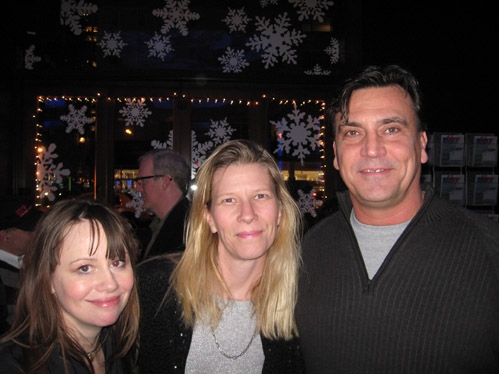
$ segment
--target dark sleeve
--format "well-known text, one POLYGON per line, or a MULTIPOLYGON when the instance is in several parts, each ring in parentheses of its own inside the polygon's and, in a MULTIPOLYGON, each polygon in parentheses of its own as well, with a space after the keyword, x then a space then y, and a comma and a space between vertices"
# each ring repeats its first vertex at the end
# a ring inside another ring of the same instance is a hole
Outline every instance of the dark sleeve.
POLYGON ((299 338, 294 338, 287 341, 283 339, 275 340, 269 340, 262 336, 262 344, 265 357, 264 366, 261 374, 274 374, 278 373, 287 374, 301 374, 305 373, 305 368, 299 341, 299 338))
POLYGON ((26 372, 22 369, 20 363, 23 362, 22 349, 18 346, 14 344, 9 342, 10 343, 5 343, 0 346, 0 374, 21 374, 26 372))
POLYGON ((139 367, 140 374, 173 373, 183 373, 192 335, 192 330, 184 329, 177 303, 175 299, 171 299, 161 304, 169 285, 169 278, 174 266, 170 261, 162 257, 158 257, 143 262, 138 267, 138 287, 141 306, 140 328, 139 367))

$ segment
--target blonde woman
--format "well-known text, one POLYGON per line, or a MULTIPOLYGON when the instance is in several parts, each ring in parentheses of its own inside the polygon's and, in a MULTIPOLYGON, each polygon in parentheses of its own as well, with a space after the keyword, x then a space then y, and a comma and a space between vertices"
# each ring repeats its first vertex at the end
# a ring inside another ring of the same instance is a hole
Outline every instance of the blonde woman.
POLYGON ((301 214, 286 186, 279 169, 272 156, 261 146, 246 140, 234 140, 221 145, 199 168, 187 227, 185 252, 178 262, 173 257, 159 257, 143 262, 138 268, 141 305, 141 347, 139 355, 139 368, 141 373, 303 373, 303 364, 294 315, 294 309, 297 296, 297 276, 300 265, 301 214))

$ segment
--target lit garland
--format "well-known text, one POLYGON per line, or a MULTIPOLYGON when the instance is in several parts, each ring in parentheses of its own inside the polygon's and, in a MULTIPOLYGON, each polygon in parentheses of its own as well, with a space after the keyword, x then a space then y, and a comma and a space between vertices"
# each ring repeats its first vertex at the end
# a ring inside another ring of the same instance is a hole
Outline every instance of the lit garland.
MULTIPOLYGON (((122 103, 128 101, 157 102, 161 103, 165 101, 170 102, 176 99, 188 100, 192 103, 196 103, 200 104, 207 103, 219 103, 233 105, 244 105, 248 107, 261 105, 262 101, 267 101, 276 103, 279 105, 293 105, 302 106, 310 104, 320 105, 320 113, 324 112, 326 105, 325 101, 321 99, 305 99, 301 100, 285 98, 270 97, 266 94, 262 94, 260 99, 255 99, 251 100, 238 98, 223 97, 219 98, 207 97, 191 97, 185 93, 180 94, 176 92, 171 93, 173 94, 162 97, 107 97, 104 99, 108 102, 116 101, 122 103)), ((57 96, 37 96, 38 103, 35 114, 33 116, 37 130, 35 137, 35 151, 36 155, 40 154, 43 144, 41 129, 44 127, 39 123, 39 117, 43 111, 41 106, 47 102, 63 100, 70 103, 87 103, 96 104, 102 97, 101 93, 96 93, 95 96, 69 96, 65 95, 57 96)), ((324 137, 325 127, 323 124, 320 131, 321 139, 321 169, 319 172, 319 184, 322 188, 322 192, 324 192, 324 177, 327 165, 324 163, 325 159, 324 154, 324 137)), ((37 192, 41 181, 40 182, 38 172, 35 179, 36 188, 37 192)), ((319 118, 323 120, 325 116, 321 114, 319 118)), ((37 157, 35 155, 35 166, 37 157)), ((40 195, 36 197, 40 200, 40 195)))

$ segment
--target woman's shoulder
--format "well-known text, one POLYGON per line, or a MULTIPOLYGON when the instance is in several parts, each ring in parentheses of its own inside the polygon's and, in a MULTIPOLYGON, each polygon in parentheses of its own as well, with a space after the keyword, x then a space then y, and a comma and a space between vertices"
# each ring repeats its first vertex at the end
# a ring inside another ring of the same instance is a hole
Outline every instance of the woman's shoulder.
POLYGON ((173 270, 175 266, 175 260, 169 255, 161 255, 159 256, 151 257, 138 264, 137 269, 137 273, 139 278, 155 278, 165 276, 169 277, 173 270))
POLYGON ((158 303, 162 299, 170 283, 170 277, 173 271, 175 264, 169 256, 161 256, 153 257, 142 262, 137 267, 137 278, 139 293, 141 297, 141 302, 148 300, 152 302, 159 297, 158 303))
POLYGON ((10 341, 5 343, 0 344, 0 363, 1 361, 0 370, 0 374, 7 374, 24 373, 21 364, 24 360, 23 359, 23 352, 22 348, 18 345, 10 341))

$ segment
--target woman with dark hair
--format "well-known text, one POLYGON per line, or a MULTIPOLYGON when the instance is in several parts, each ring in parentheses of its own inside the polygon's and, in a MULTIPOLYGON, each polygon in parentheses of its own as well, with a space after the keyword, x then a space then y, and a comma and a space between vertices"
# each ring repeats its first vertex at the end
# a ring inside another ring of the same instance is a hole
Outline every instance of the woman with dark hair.
POLYGON ((121 217, 110 208, 98 202, 85 200, 64 200, 55 204, 36 225, 32 244, 26 253, 20 275, 20 290, 16 307, 15 319, 11 328, 0 340, 0 373, 113 373, 131 373, 135 371, 139 317, 138 296, 134 278, 134 269, 138 248, 137 241, 121 217))

